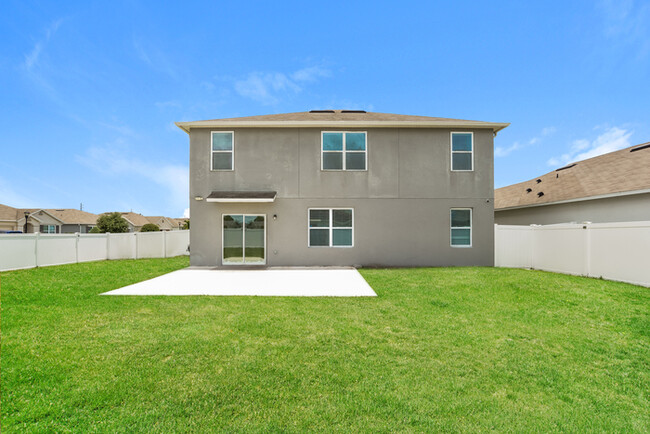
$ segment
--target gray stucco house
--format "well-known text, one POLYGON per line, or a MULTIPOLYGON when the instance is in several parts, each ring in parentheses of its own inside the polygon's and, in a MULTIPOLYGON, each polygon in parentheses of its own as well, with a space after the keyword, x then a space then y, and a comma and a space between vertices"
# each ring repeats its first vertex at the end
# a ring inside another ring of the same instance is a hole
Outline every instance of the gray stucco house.
POLYGON ((186 122, 177 122, 177 126, 190 135, 190 158, 191 265, 217 267, 239 265, 299 266, 403 266, 494 265, 493 137, 509 124, 430 117, 376 113, 354 110, 314 110, 307 112, 186 122))
POLYGON ((505 225, 553 224, 589 221, 595 223, 641 221, 650 221, 650 142, 645 143, 580 161, 574 162, 543 175, 524 182, 500 188, 495 191, 495 223, 505 225))

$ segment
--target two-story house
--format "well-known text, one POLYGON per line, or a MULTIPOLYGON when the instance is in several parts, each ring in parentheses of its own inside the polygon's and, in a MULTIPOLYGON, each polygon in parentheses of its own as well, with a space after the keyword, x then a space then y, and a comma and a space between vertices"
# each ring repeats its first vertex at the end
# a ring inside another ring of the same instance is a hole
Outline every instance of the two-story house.
POLYGON ((356 110, 315 110, 307 112, 186 122, 175 124, 190 135, 190 168, 191 266, 267 265, 272 266, 407 266, 494 265, 493 137, 508 124, 429 117, 374 113, 356 110))

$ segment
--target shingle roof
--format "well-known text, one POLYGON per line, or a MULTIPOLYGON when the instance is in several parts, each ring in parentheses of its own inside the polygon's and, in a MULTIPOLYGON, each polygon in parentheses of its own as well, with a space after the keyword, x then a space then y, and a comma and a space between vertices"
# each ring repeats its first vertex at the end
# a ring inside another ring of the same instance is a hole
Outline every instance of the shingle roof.
POLYGON ((73 224, 94 225, 97 221, 98 215, 83 211, 75 209, 43 209, 48 213, 60 220, 65 224, 73 224))
POLYGON ((472 128, 490 128, 496 132, 508 126, 508 123, 495 123, 479 121, 434 117, 384 113, 335 110, 330 110, 326 112, 301 112, 232 118, 215 119, 185 122, 176 122, 177 126, 187 132, 192 128, 201 127, 225 128, 230 127, 296 127, 339 126, 362 127, 412 127, 451 128, 455 127, 472 128))
POLYGON ((130 222, 130 223, 137 227, 140 227, 150 222, 149 221, 149 220, 141 214, 136 213, 132 212, 124 212, 120 215, 130 222))
POLYGON ((495 210, 539 205, 563 201, 568 201, 597 196, 650 189, 650 146, 642 148, 649 143, 634 146, 574 163, 528 181, 500 188, 495 191, 495 210))
POLYGON ((15 221, 16 219, 17 213, 17 209, 6 205, 0 204, 0 220, 6 220, 15 221))

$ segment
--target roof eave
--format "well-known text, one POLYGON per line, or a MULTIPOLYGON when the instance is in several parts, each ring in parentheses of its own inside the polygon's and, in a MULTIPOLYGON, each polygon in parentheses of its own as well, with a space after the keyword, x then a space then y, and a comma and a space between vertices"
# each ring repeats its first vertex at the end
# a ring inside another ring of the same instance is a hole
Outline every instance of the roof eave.
POLYGON ((205 121, 175 122, 175 125, 184 131, 189 134, 191 128, 285 128, 334 127, 357 128, 367 128, 371 127, 378 128, 485 128, 492 129, 495 134, 510 125, 509 123, 496 123, 475 121, 457 122, 435 121, 353 121, 347 120, 343 121, 337 121, 205 121))

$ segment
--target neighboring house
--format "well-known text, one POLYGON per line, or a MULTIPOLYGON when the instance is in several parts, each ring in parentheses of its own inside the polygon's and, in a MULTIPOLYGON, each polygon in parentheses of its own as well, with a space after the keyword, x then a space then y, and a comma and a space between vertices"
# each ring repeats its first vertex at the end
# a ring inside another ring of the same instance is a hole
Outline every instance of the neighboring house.
POLYGON ((17 228, 17 221, 18 209, 11 207, 6 205, 0 204, 0 231, 4 232, 9 231, 14 231, 18 230, 22 231, 22 228, 17 228))
POLYGON ((161 231, 178 230, 178 225, 174 219, 162 216, 146 216, 145 218, 149 221, 147 222, 157 225, 161 231))
POLYGON ((186 222, 190 220, 187 218, 170 218, 170 220, 174 222, 174 230, 182 230, 185 225, 186 222))
POLYGON ((494 265, 493 136, 509 124, 429 117, 347 111, 320 110, 307 112, 175 123, 190 136, 191 266, 246 265, 321 266, 403 266, 494 265))
POLYGON ((567 165, 532 180, 497 189, 495 193, 495 223, 506 225, 551 224, 573 222, 595 222, 650 221, 650 142, 631 147, 567 165))
POLYGON ((96 226, 98 215, 75 209, 45 209, 46 212, 61 222, 60 233, 89 233, 92 228, 96 226))
POLYGON ((141 214, 132 212, 124 212, 120 214, 127 222, 129 226, 129 232, 139 232, 144 225, 151 222, 146 217, 141 214))
POLYGON ((24 231, 25 227, 25 220, 27 215, 27 233, 32 233, 36 232, 45 233, 87 233, 96 225, 97 215, 74 209, 18 209, 3 205, 0 205, 0 230, 11 230, 24 231))

